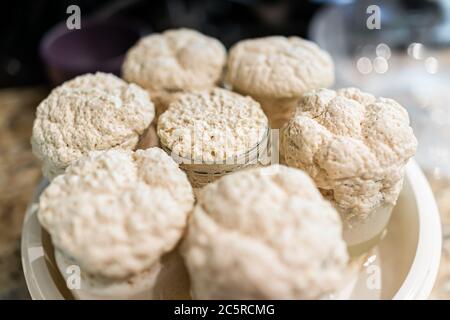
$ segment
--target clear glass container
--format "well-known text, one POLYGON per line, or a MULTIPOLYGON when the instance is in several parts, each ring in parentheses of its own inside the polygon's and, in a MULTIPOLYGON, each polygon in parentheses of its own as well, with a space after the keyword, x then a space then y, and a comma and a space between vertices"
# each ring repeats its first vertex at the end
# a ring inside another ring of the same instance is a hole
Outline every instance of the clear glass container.
POLYGON ((55 249, 54 256, 56 265, 65 282, 67 288, 75 299, 88 300, 122 299, 143 300, 176 299, 190 299, 190 282, 188 273, 181 255, 175 250, 163 256, 160 261, 151 268, 140 273, 123 280, 108 279, 87 275, 83 270, 78 267, 76 262, 69 258, 59 250, 55 249), (79 280, 72 277, 79 276, 79 280), (79 270, 79 275, 75 274, 79 270))
POLYGON ((164 145, 160 146, 181 166, 179 167, 186 173, 189 180, 194 189, 199 189, 223 176, 236 171, 244 169, 268 164, 272 162, 271 157, 271 130, 267 128, 260 142, 255 146, 242 155, 229 158, 220 162, 204 162, 201 160, 183 158, 177 155, 164 145))
POLYGON ((343 217, 343 237, 347 244, 349 253, 351 257, 357 257, 368 251, 379 243, 384 236, 391 217, 394 205, 390 204, 385 204, 376 208, 365 217, 363 218, 356 217, 349 220, 343 217))

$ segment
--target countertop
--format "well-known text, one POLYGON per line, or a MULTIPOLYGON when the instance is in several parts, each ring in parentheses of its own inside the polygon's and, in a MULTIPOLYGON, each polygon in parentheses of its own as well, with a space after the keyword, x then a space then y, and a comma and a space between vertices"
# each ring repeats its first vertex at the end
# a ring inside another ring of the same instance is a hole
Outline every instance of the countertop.
POLYGON ((39 164, 31 152, 30 139, 35 107, 47 94, 47 90, 40 88, 25 88, 23 89, 10 89, 0 90, 0 298, 21 299, 29 297, 24 280, 20 260, 20 238, 22 222, 26 208, 36 184, 39 180, 41 174, 39 164))
MULTIPOLYGON (((32 155, 29 141, 34 117, 35 108, 38 104, 48 93, 47 88, 37 87, 30 88, 10 89, 0 90, 0 299, 28 299, 29 295, 27 291, 20 263, 20 236, 22 222, 27 205, 32 195, 33 191, 41 176, 39 163, 32 155)), ((429 179, 439 205, 443 224, 444 236, 442 262, 437 282, 431 296, 434 299, 450 299, 450 179, 438 179, 428 174, 429 179)))

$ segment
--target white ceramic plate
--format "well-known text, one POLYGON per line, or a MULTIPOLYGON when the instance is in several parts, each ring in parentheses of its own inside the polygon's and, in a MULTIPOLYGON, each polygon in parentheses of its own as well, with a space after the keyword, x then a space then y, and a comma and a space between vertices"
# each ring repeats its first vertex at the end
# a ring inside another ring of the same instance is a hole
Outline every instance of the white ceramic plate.
MULTIPOLYGON (((425 299, 429 296, 435 280, 439 266, 441 249, 441 227, 439 215, 433 195, 426 179, 416 163, 412 161, 408 164, 405 183, 389 224, 387 234, 377 247, 368 255, 364 264, 359 273, 357 281, 350 295, 350 299, 425 299)), ((22 241, 22 263, 28 288, 33 299, 68 299, 72 297, 64 281, 55 264, 52 245, 48 234, 41 229, 36 216, 37 202, 38 196, 45 186, 44 182, 39 185, 32 203, 28 209, 23 226, 22 241)))

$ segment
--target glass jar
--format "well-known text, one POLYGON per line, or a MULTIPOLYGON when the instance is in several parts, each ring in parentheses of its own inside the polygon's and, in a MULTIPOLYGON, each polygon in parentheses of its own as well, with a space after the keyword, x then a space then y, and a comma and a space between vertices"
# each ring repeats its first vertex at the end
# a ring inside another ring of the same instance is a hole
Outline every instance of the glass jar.
POLYGON ((267 164, 270 162, 271 154, 270 145, 271 147, 271 130, 267 128, 259 143, 241 155, 231 157, 219 162, 204 162, 200 159, 188 159, 179 156, 164 145, 161 146, 179 165, 182 170, 186 173, 189 181, 194 189, 199 189, 227 174, 240 170, 267 164))
POLYGON ((394 206, 393 204, 382 204, 363 217, 356 217, 349 219, 344 216, 342 217, 343 225, 343 237, 347 244, 350 256, 356 257, 368 251, 379 243, 386 233, 386 229, 391 217, 394 206))

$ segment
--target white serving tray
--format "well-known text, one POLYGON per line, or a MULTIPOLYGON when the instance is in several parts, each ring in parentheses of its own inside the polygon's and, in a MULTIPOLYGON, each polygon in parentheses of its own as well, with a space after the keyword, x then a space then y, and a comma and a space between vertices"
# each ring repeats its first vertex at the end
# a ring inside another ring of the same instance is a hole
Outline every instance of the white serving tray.
MULTIPOLYGON (((427 299, 434 284, 439 266, 441 251, 441 227, 439 215, 435 200, 428 183, 421 170, 415 162, 411 161, 408 165, 405 183, 389 224, 387 234, 377 247, 368 255, 364 264, 360 269, 356 283, 350 295, 351 299, 427 299)), ((43 181, 38 187, 34 198, 27 211, 23 226, 22 239, 22 262, 27 285, 32 299, 70 299, 72 296, 66 286, 64 280, 55 265, 52 245, 49 236, 42 230, 36 217, 37 201, 38 196, 46 185, 43 181)), ((174 297, 162 297, 169 299, 174 297)))

